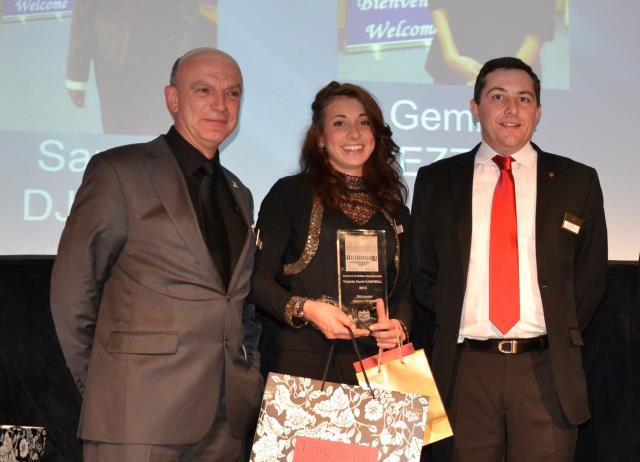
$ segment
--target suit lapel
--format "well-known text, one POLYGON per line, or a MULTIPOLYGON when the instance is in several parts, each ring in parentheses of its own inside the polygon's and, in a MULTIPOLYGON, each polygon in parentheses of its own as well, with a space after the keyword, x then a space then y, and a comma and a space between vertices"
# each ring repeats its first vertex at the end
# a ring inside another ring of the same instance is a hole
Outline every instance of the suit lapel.
POLYGON ((455 220, 457 227, 457 234, 459 242, 461 264, 462 268, 463 281, 467 281, 467 275, 469 263, 471 243, 472 223, 472 196, 474 164, 475 155, 479 145, 471 151, 460 156, 456 160, 457 164, 455 169, 449 170, 449 181, 455 213, 455 220))
POLYGON ((214 287, 221 288, 222 282, 219 274, 214 264, 199 226, 197 218, 187 188, 183 174, 173 154, 162 137, 160 137, 147 144, 147 158, 146 167, 147 173, 172 222, 206 273, 213 278, 214 287))
POLYGON ((223 167, 223 172, 229 189, 232 193, 233 198, 239 210, 243 220, 247 228, 243 245, 234 268, 232 268, 232 272, 229 284, 229 288, 234 287, 241 271, 243 270, 243 263, 247 258, 248 252, 252 251, 253 219, 250 201, 248 199, 241 189, 235 178, 223 167))
MULTIPOLYGON (((549 225, 549 215, 557 216, 553 210, 558 198, 562 193, 559 189, 562 177, 561 166, 548 154, 540 150, 536 145, 532 143, 533 147, 537 152, 537 179, 535 227, 536 239, 536 259, 539 282, 544 281, 544 269, 546 266, 547 256, 553 260, 556 256, 547 254, 544 243, 546 234, 545 230, 549 225)), ((560 226, 559 222, 556 226, 560 226)))
POLYGON ((537 181, 536 204, 536 235, 538 240, 543 235, 542 231, 547 221, 549 214, 550 205, 554 203, 554 198, 556 197, 558 184, 560 173, 558 167, 552 157, 540 150, 537 146, 532 143, 537 152, 537 181))
POLYGON ((229 189, 232 193, 234 200, 240 211, 240 213, 247 228, 251 228, 253 222, 253 218, 251 215, 250 205, 246 199, 247 198, 242 196, 242 192, 239 185, 233 175, 225 168, 223 168, 223 173, 229 189))

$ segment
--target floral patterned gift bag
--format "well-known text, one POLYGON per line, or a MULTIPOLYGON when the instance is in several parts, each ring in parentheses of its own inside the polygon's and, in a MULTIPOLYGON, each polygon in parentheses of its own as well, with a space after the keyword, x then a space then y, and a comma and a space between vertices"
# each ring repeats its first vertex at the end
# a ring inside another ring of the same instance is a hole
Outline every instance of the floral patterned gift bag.
POLYGON ((383 390, 371 390, 363 387, 332 383, 316 380, 283 374, 270 373, 267 380, 250 461, 255 462, 268 462, 285 461, 290 462, 325 461, 419 461, 428 410, 428 397, 421 395, 383 390))
POLYGON ((7 462, 40 461, 44 460, 44 448, 46 437, 46 431, 44 427, 25 427, 9 425, 2 425, 0 428, 0 462, 7 462))

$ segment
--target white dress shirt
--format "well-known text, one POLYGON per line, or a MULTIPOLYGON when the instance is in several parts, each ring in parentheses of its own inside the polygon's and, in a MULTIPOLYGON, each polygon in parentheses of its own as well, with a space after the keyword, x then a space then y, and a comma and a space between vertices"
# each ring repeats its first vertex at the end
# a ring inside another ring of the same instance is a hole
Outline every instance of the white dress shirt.
POLYGON ((491 212, 494 190, 499 177, 499 168, 491 159, 497 153, 483 141, 475 157, 472 202, 472 230, 470 258, 458 342, 466 338, 483 340, 491 338, 528 338, 547 334, 537 275, 535 225, 537 182, 537 153, 529 143, 513 155, 512 170, 515 186, 518 240, 520 297, 520 320, 504 336, 500 331, 489 319, 489 249, 491 212))

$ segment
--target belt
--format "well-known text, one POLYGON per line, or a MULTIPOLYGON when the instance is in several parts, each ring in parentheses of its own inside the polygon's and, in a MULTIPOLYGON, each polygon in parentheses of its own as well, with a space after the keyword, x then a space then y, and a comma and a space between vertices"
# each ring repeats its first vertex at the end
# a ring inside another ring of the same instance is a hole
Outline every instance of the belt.
POLYGON ((547 336, 538 336, 540 337, 517 339, 494 339, 482 340, 464 339, 461 345, 468 350, 505 354, 520 354, 535 351, 541 351, 548 348, 548 340, 547 336))

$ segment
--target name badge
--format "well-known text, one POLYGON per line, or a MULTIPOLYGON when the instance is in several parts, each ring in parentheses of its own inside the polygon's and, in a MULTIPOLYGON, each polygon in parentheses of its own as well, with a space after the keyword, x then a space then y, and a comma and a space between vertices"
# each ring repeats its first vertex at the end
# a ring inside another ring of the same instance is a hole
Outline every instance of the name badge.
POLYGON ((572 214, 568 212, 565 212, 561 228, 576 235, 578 235, 580 231, 581 227, 583 223, 583 219, 572 214))

